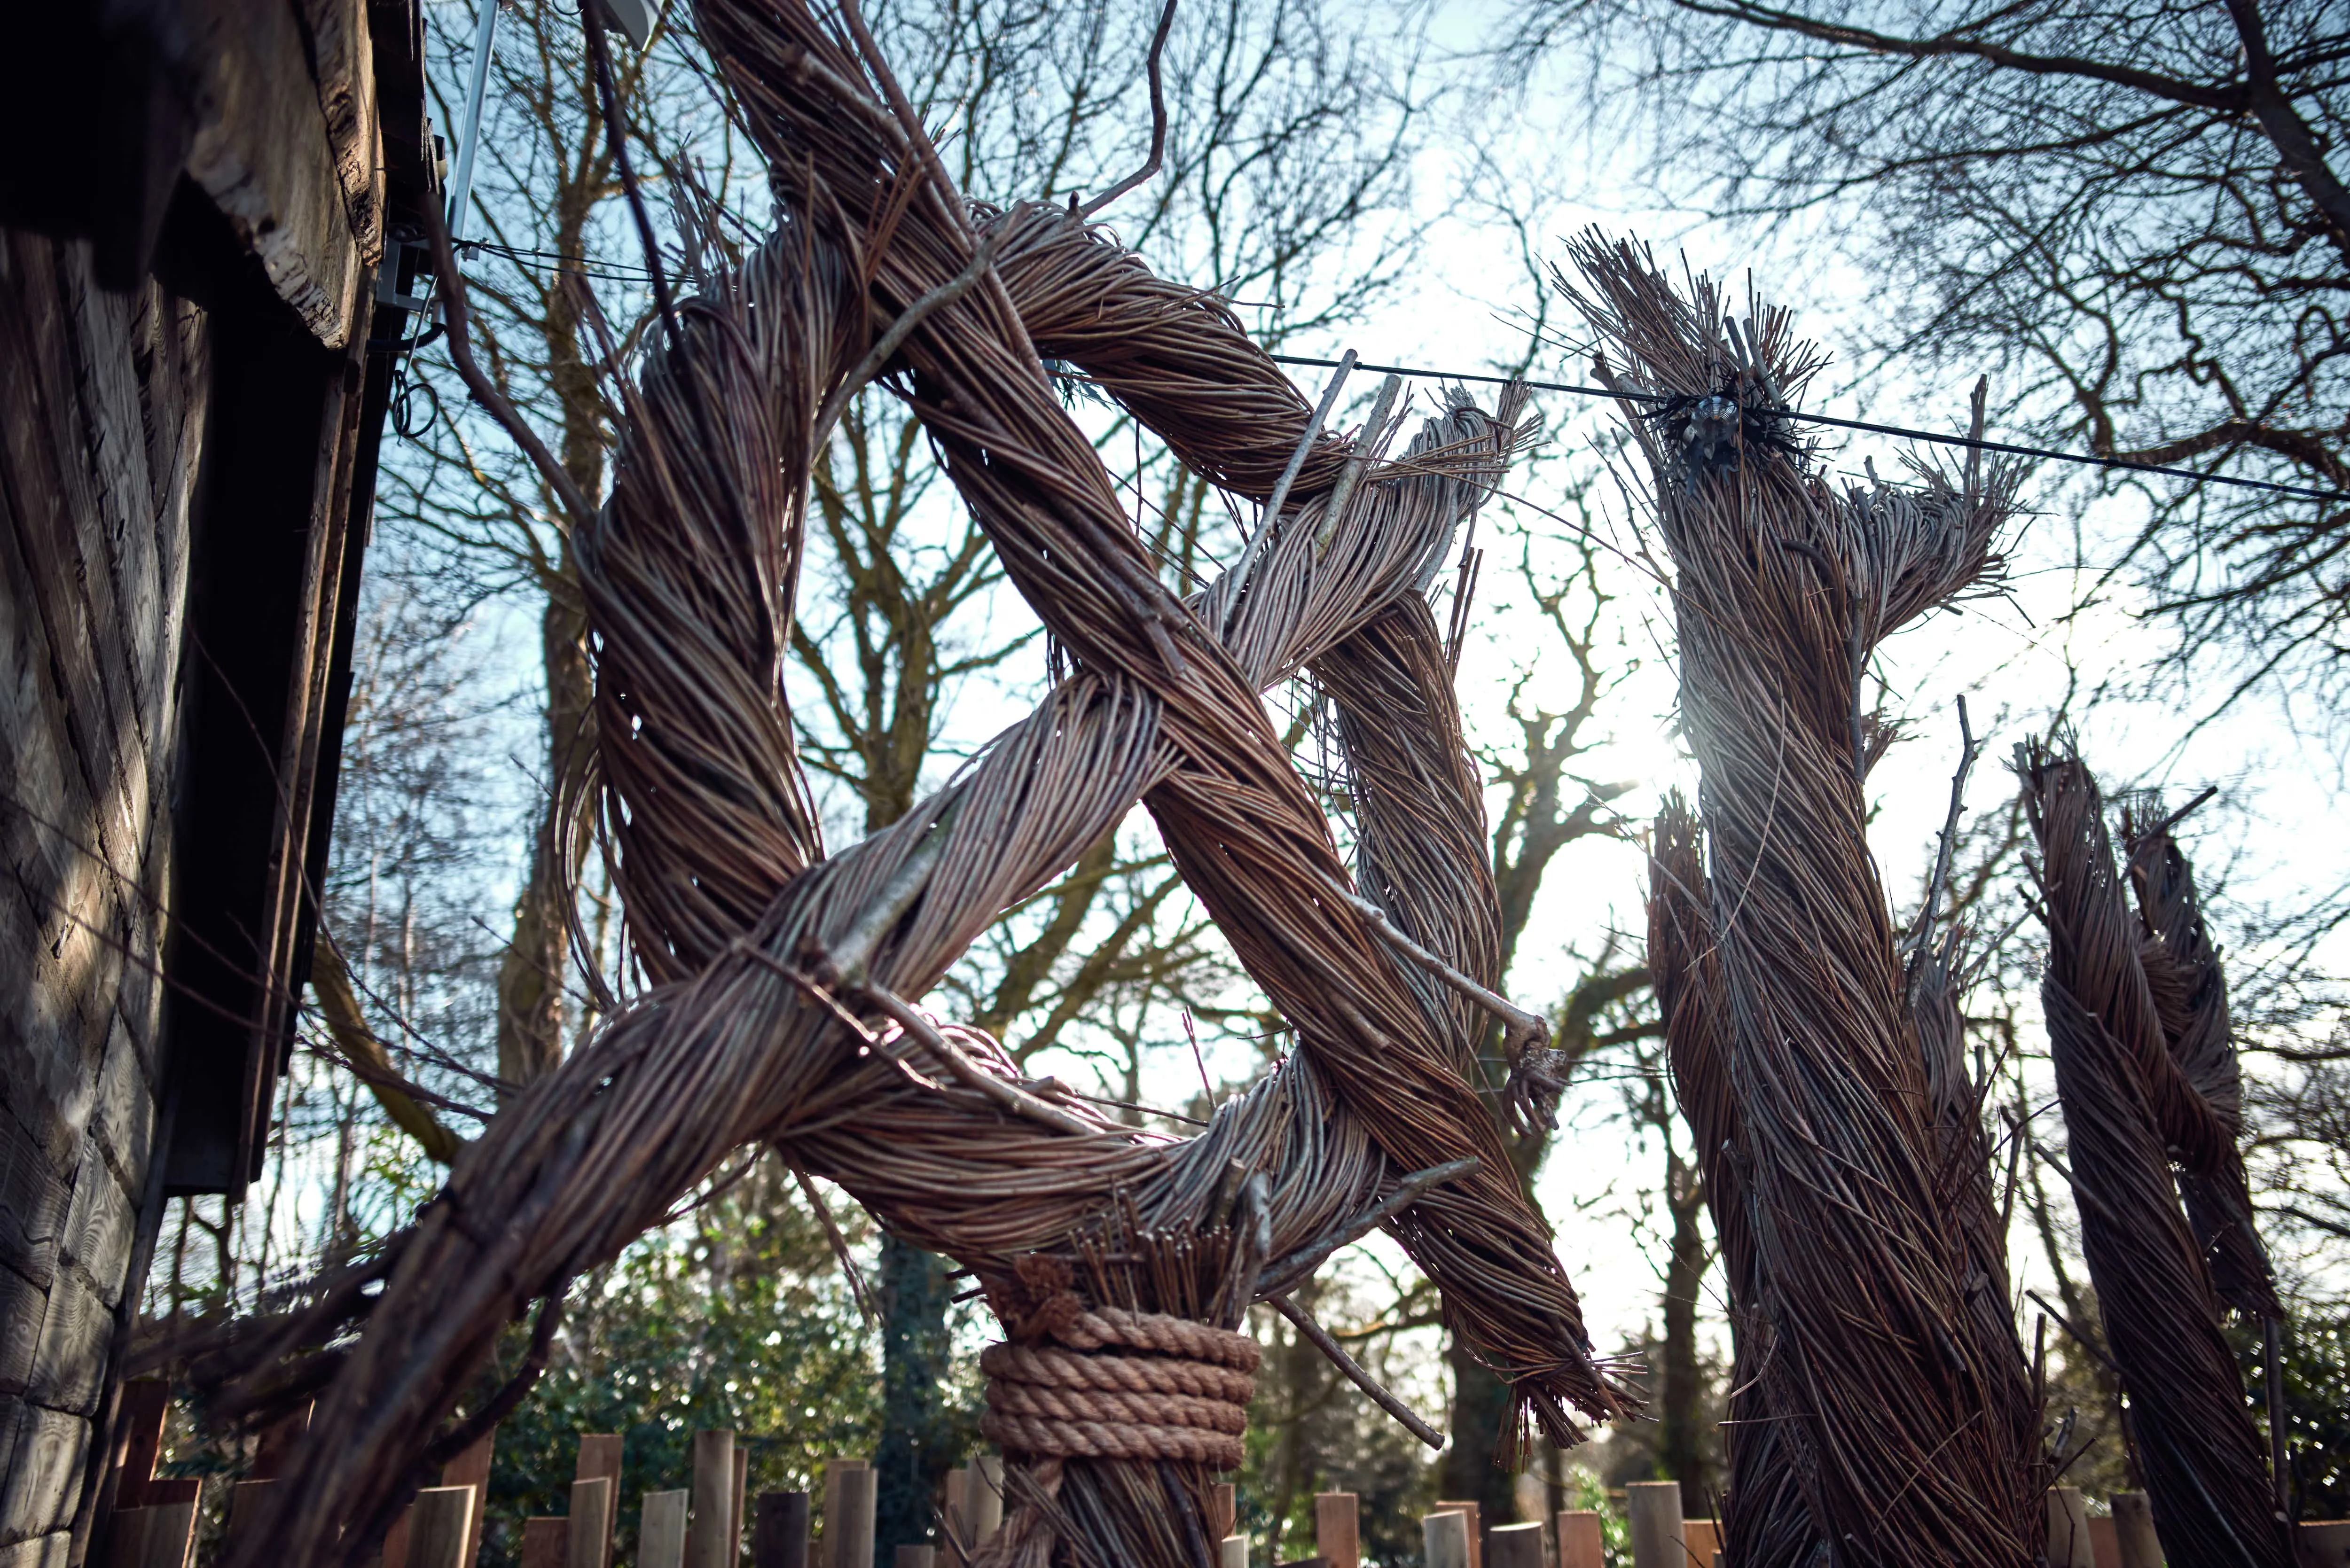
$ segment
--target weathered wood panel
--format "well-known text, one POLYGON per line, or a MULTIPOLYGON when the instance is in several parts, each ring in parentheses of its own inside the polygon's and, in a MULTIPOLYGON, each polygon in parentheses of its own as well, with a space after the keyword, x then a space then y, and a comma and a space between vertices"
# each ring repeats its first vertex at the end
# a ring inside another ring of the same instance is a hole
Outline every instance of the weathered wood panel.
POLYGON ((0 1550, 36 1563, 56 1554, 81 1495, 90 1421, 98 1415, 117 1307, 123 1300, 156 1123, 164 897, 171 864, 170 809, 194 486, 208 381, 206 315, 151 283, 127 296, 97 288, 87 245, 0 231, 0 1550))

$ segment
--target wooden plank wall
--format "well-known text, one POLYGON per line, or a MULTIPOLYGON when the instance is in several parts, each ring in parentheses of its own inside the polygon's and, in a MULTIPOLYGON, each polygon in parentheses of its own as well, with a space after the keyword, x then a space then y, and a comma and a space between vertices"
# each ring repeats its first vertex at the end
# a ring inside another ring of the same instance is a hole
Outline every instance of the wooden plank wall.
POLYGON ((192 493, 205 421, 210 340, 206 313, 150 282, 126 296, 97 287, 86 244, 0 231, 0 1568, 61 1563, 75 1511, 156 1141, 163 991, 159 975, 169 875, 192 493))

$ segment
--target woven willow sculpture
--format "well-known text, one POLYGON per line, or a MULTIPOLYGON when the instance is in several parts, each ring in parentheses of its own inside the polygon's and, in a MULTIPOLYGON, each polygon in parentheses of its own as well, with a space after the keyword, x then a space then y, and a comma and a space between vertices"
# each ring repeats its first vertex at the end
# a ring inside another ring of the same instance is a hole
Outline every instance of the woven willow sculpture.
POLYGON ((1685 813, 1660 824, 1652 875, 1652 956, 1681 1104, 1700 1145, 1730 1283, 1741 1382, 1727 1525, 1740 1568, 1800 1563, 2031 1565, 2044 1533, 2037 1399, 2013 1324, 1973 1089, 1955 1061, 1955 1024, 1923 960, 1905 965, 1866 839, 1865 775, 1886 739, 1860 708, 1865 661, 1885 637, 1995 574, 1994 539, 2009 514, 2012 474, 1970 465, 1960 477, 1922 470, 1918 486, 1831 487, 1777 417, 1823 361, 1816 348, 1794 339, 1785 310, 1754 306, 1742 322, 1704 278, 1684 297, 1640 248, 1590 237, 1574 247, 1578 277, 1563 277, 1606 348, 1597 373, 1637 401, 1632 432, 1651 470, 1653 521, 1673 565, 1682 724, 1700 766, 1704 845, 1685 813))
POLYGON ((2050 949, 2043 992, 2083 1244, 2110 1350, 2129 1402, 2127 1436, 2143 1475, 2167 1562, 2183 1568, 2284 1568, 2295 1561, 2293 1538, 2221 1322, 2228 1308, 2272 1321, 2282 1316, 2258 1236, 2240 1150, 2242 1090, 2218 954, 2205 929, 2188 863, 2163 822, 2126 834, 2130 910, 2094 777, 2067 746, 2020 747, 2016 763, 2041 858, 2037 872, 2050 949))
POLYGON ((543 1357, 568 1282, 621 1251, 742 1147, 762 1145, 848 1189, 891 1230, 974 1271, 1008 1335, 989 1355, 988 1428, 1011 1452, 1013 1515, 983 1562, 1212 1564, 1209 1477, 1238 1463, 1254 1344, 1235 1330, 1252 1302, 1280 1298, 1337 1246, 1383 1223, 1442 1290, 1447 1322, 1514 1386, 1513 1438, 1531 1424, 1562 1443, 1634 1403, 1591 1354, 1575 1294, 1471 1085, 1487 1011, 1510 1019, 1513 1054, 1538 1063, 1541 1026, 1496 997, 1498 919, 1478 796, 1437 631, 1420 592, 1460 524, 1498 481, 1523 432, 1517 389, 1490 415, 1457 399, 1392 462, 1374 462, 1387 431, 1308 441, 1313 413, 1214 296, 1160 280, 1073 211, 974 208, 953 188, 852 8, 833 26, 794 0, 701 0, 699 26, 773 172, 777 231, 734 277, 678 309, 626 406, 611 500, 574 518, 596 657, 600 802, 631 940, 656 988, 494 1121, 411 1230, 279 1336, 288 1348, 359 1317, 364 1328, 321 1395, 310 1444, 234 1561, 246 1568, 359 1560, 433 1461, 518 1397, 529 1373, 445 1429, 504 1326, 536 1308, 543 1357), (827 858, 795 752, 783 675, 812 465, 845 399, 878 373, 907 398, 1007 572, 1077 670, 942 790, 889 829, 827 858), (1188 1142, 1136 1132, 1019 1069, 993 1039, 930 1019, 913 1004, 998 915, 1045 886, 1141 801, 1184 877, 1297 1033, 1296 1054, 1188 1142), (1238 566, 1188 603, 1161 586, 1091 445, 1054 399, 1044 358, 1077 367, 1214 483, 1263 503, 1302 452, 1286 508, 1264 520, 1238 566), (1258 694, 1305 670, 1337 707, 1357 816, 1359 889, 1258 694))

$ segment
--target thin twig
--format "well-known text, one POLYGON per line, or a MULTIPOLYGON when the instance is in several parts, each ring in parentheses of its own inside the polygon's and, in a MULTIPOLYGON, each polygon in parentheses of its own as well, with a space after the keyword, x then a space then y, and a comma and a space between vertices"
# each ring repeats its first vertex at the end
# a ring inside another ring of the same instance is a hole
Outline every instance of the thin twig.
POLYGON ((1337 1342, 1284 1293, 1267 1297, 1269 1303, 1354 1384, 1409 1432, 1431 1449, 1442 1449, 1447 1442, 1443 1435, 1422 1419, 1361 1366, 1337 1342))
POLYGON ((1170 36, 1178 0, 1167 0, 1148 53, 1147 72, 1152 113, 1152 135, 1148 155, 1142 166, 1133 173, 1076 209, 1080 217, 1088 220, 1117 199, 1149 181, 1158 172, 1162 161, 1168 121, 1161 78, 1161 55, 1170 36))

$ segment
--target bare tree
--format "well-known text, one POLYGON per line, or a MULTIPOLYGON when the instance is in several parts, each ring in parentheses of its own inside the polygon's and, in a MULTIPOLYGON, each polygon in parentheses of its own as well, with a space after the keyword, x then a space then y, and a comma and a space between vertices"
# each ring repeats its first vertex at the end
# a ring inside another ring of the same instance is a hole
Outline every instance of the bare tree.
POLYGON ((2127 552, 2188 657, 2222 651, 2233 659, 2236 691, 2270 676, 2289 694, 2307 679, 2339 700, 2350 480, 2350 205, 2338 162, 2350 119, 2350 33, 2340 7, 2319 0, 2046 0, 1991 6, 1941 0, 1843 0, 1783 6, 1749 0, 1544 0, 1519 42, 1522 53, 1570 43, 1628 71, 1624 92, 1592 99, 1652 112, 1652 171, 1720 216, 1801 234, 1804 247, 1842 246, 1873 275, 1905 281, 1873 302, 1878 353, 1907 369, 1995 367, 2009 433, 2139 462, 2274 480, 2337 493, 2328 502, 2164 477, 2107 473, 2104 486, 2139 492, 2147 522, 2127 552))
MULTIPOLYGON (((1498 802, 1490 830, 1493 870, 1499 895, 1504 992, 1529 991, 1526 981, 1511 981, 1544 877, 1560 854, 1578 843, 1624 831, 1612 804, 1637 786, 1584 776, 1577 764, 1613 739, 1600 716, 1607 698, 1637 665, 1610 644, 1617 629, 1589 501, 1590 474, 1564 484, 1561 504, 1576 513, 1555 547, 1565 554, 1558 568, 1547 571, 1534 555, 1531 530, 1517 533, 1518 576, 1543 634, 1536 651, 1513 675, 1503 715, 1516 732, 1509 744, 1480 747, 1477 759, 1498 802)), ((1448 1447, 1438 1467, 1443 1497, 1480 1500, 1492 1518, 1508 1518, 1515 1507, 1512 1478, 1495 1463, 1511 1397, 1509 1386, 1457 1338, 1446 1352, 1453 1384, 1448 1447)), ((1575 1064, 1654 1033, 1657 1023, 1640 1012, 1649 987, 1647 969, 1610 937, 1594 955, 1568 954, 1575 977, 1550 1006, 1555 1044, 1575 1064)), ((1500 1032, 1494 1027, 1481 1050, 1487 1099, 1515 1171, 1528 1195, 1550 1146, 1546 1130, 1520 1130, 1503 1113, 1500 1032)))

